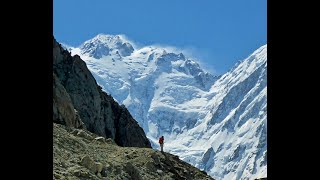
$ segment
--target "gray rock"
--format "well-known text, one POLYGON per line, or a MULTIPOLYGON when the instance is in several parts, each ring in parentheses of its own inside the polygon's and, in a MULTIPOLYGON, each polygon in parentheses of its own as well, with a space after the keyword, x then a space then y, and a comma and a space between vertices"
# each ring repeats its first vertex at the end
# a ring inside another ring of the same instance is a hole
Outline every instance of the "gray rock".
POLYGON ((91 135, 82 130, 79 130, 76 135, 83 138, 90 140, 94 139, 93 138, 91 135))
POLYGON ((65 162, 66 161, 61 161, 61 166, 64 168, 68 167, 67 166, 65 162))
POLYGON ((84 171, 80 171, 80 177, 88 177, 86 178, 90 177, 90 174, 88 172, 84 171))
POLYGON ((74 170, 73 172, 73 176, 74 175, 78 177, 81 175, 81 171, 79 170, 74 170))
POLYGON ((85 156, 81 159, 80 164, 89 169, 92 169, 94 165, 95 162, 88 156, 87 155, 85 156))
POLYGON ((100 142, 105 143, 106 142, 104 137, 97 137, 95 138, 94 139, 94 140, 100 142))
POLYGON ((105 138, 106 143, 110 144, 114 144, 114 142, 111 138, 107 138, 106 140, 105 138))
POLYGON ((157 173, 162 174, 163 174, 163 171, 159 169, 157 169, 157 173))
POLYGON ((101 172, 103 168, 103 164, 99 162, 95 162, 94 166, 95 164, 95 169, 96 169, 95 173, 101 173, 101 172))
POLYGON ((107 177, 107 168, 105 167, 103 167, 101 173, 102 177, 107 177))
POLYGON ((102 175, 99 173, 97 173, 97 176, 100 178, 102 178, 102 175))

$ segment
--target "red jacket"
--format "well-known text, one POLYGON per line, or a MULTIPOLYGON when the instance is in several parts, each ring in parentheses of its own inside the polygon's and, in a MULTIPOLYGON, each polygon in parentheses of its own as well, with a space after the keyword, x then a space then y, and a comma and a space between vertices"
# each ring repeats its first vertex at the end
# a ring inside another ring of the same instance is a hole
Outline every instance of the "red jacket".
POLYGON ((162 144, 163 144, 164 140, 163 136, 159 138, 159 143, 162 144))

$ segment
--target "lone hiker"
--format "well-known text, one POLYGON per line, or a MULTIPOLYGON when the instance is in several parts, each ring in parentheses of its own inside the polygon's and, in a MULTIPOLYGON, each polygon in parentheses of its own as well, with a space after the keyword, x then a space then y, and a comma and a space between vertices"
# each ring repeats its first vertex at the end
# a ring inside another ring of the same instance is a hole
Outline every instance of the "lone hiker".
POLYGON ((161 148, 161 152, 163 152, 163 151, 164 137, 162 135, 159 139, 159 143, 161 148))

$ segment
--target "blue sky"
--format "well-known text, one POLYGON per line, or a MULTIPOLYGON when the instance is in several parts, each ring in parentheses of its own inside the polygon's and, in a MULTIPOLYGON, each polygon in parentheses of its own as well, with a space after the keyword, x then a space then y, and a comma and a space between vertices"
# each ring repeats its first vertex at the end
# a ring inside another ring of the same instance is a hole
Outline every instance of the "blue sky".
POLYGON ((156 44, 173 46, 187 51, 194 57, 200 59, 204 68, 218 74, 224 73, 234 65, 236 61, 244 59, 255 50, 261 46, 267 43, 267 0, 160 0, 156 1, 148 0, 67 0, 53 0, 53 31, 55 38, 59 41, 69 45, 76 46, 100 33, 109 34, 125 34, 128 38, 141 45, 149 45, 156 44))

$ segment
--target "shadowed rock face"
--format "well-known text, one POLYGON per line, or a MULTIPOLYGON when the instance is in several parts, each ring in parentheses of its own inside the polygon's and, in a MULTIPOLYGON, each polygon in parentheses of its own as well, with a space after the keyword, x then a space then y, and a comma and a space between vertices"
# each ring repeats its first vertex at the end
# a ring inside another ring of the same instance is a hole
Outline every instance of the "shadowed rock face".
POLYGON ((132 117, 128 111, 124 106, 120 106, 111 96, 102 91, 100 86, 98 86, 94 78, 88 69, 84 61, 77 55, 72 57, 70 53, 62 48, 60 44, 53 38, 53 121, 58 123, 67 125, 73 127, 80 128, 85 126, 87 130, 107 138, 112 138, 119 146, 140 147, 145 147, 152 148, 143 130, 132 117))
POLYGON ((76 110, 75 110, 70 97, 63 86, 61 85, 60 81, 54 73, 53 74, 53 122, 59 123, 68 126, 79 128, 85 128, 83 123, 81 120, 79 115, 76 110))

